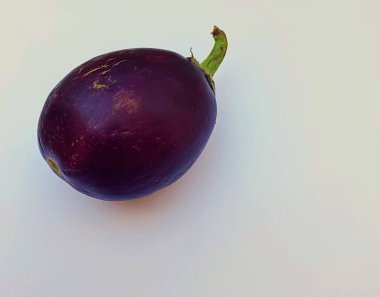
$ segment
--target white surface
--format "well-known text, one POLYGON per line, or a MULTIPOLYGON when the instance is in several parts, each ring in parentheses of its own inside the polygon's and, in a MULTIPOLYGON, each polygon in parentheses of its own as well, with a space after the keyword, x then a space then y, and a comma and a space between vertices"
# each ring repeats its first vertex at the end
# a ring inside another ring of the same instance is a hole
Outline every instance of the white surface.
POLYGON ((177 1, 76 1, 25 0, 3 3, 0 15, 1 54, 0 85, 0 297, 152 296, 173 297, 215 296, 306 297, 380 297, 380 172, 380 57, 379 20, 380 2, 375 0, 333 0, 311 1, 300 0, 177 1), (225 61, 216 75, 218 110, 217 124, 208 146, 195 166, 177 183, 147 198, 119 203, 96 201, 78 193, 56 177, 40 157, 36 140, 36 124, 45 98, 58 81, 75 66, 96 55, 118 49, 134 47, 153 47, 170 49, 187 56, 191 45, 197 58, 203 59, 213 45, 209 32, 216 23, 229 35, 230 47, 225 61))

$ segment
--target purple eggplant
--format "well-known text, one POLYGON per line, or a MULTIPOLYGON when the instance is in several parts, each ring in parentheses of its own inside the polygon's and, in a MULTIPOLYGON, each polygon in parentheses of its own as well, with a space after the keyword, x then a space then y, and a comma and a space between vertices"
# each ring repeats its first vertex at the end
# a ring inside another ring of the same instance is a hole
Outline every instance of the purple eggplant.
POLYGON ((38 124, 38 141, 41 154, 56 174, 80 192, 92 197, 105 200, 125 200, 144 196, 173 183, 185 173, 197 159, 206 145, 215 124, 217 112, 214 83, 212 77, 224 58, 227 48, 227 39, 223 31, 214 26, 213 35, 215 43, 208 57, 201 64, 193 57, 187 58, 167 50, 147 48, 128 49, 108 53, 94 58, 82 64, 70 72, 50 93, 44 105, 38 124))

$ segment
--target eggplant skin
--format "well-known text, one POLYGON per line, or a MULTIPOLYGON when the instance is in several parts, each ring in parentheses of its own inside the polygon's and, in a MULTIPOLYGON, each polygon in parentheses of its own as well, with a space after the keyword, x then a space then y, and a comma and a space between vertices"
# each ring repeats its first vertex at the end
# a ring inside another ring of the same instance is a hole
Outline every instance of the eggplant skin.
POLYGON ((205 146, 214 128, 217 112, 215 95, 205 75, 199 67, 181 55, 167 50, 144 48, 116 51, 96 57, 82 64, 69 73, 50 93, 43 107, 38 124, 38 143, 42 155, 57 175, 79 191, 89 196, 104 200, 126 200, 147 195, 174 182, 184 174, 198 158, 205 146))

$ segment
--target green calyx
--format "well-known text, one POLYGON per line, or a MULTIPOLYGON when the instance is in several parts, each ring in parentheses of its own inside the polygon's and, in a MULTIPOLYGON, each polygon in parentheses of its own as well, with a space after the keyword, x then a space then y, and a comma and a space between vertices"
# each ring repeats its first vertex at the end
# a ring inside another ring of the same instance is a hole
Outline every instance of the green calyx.
POLYGON ((215 93, 215 84, 212 78, 215 73, 222 62, 224 58, 227 51, 228 44, 226 34, 215 25, 211 33, 213 36, 215 42, 213 47, 211 51, 205 60, 201 63, 198 62, 193 55, 188 59, 199 67, 205 74, 211 86, 215 93))

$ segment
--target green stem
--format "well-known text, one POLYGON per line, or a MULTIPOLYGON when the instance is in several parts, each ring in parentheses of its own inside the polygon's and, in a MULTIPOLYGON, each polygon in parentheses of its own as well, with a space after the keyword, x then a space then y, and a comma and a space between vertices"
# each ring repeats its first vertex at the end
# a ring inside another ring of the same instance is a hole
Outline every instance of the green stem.
POLYGON ((190 49, 191 57, 186 58, 193 63, 201 69, 205 75, 213 91, 215 92, 215 84, 212 77, 215 73, 222 62, 225 56, 227 49, 228 45, 227 38, 224 32, 215 25, 212 33, 215 43, 213 48, 207 58, 201 63, 199 63, 193 54, 192 49, 190 49))
POLYGON ((215 43, 210 53, 207 57, 200 65, 200 66, 210 77, 214 77, 213 76, 222 62, 225 56, 227 50, 228 44, 226 34, 216 26, 214 26, 212 33, 215 43))

